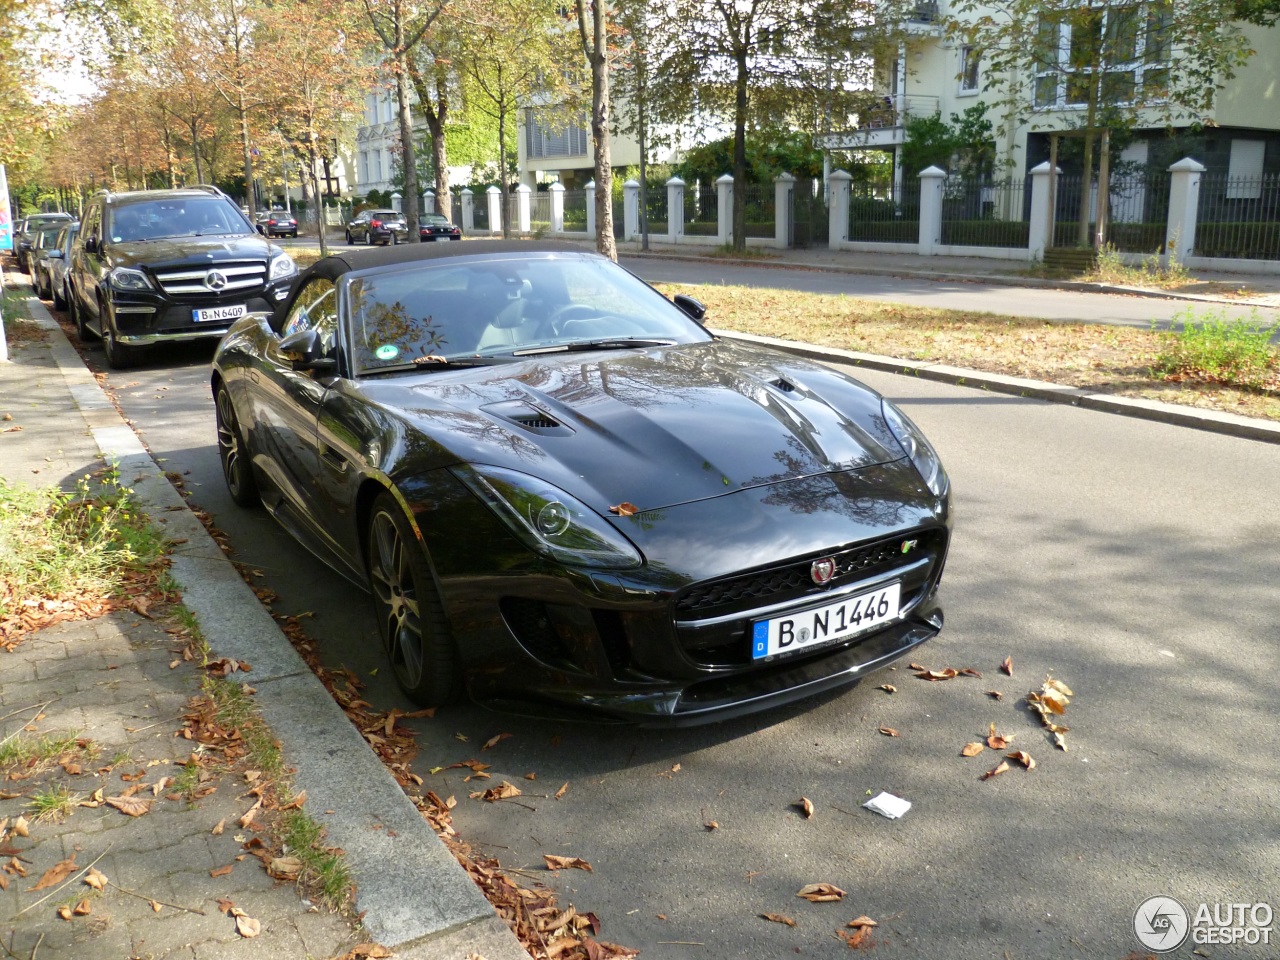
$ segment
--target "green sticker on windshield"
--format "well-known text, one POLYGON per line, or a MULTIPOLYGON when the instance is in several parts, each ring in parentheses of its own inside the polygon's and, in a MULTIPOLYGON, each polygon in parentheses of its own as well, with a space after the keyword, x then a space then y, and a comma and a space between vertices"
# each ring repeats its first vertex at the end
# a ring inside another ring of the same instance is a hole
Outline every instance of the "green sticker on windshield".
POLYGON ((384 361, 394 360, 399 355, 399 350, 395 345, 385 344, 378 347, 375 352, 377 359, 384 361))

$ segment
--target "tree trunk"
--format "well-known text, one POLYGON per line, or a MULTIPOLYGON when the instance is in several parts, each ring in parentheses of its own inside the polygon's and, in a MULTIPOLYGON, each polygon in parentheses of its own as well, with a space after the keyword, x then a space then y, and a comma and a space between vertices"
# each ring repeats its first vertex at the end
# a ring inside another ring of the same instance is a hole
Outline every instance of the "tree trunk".
POLYGON ((244 103, 243 93, 237 97, 237 110, 239 121, 243 163, 243 171, 246 189, 246 205, 249 211, 250 220, 252 221, 256 212, 256 202, 250 136, 247 113, 244 103))
POLYGON ((319 185, 316 168, 319 157, 316 147, 316 139, 314 132, 309 138, 307 146, 308 162, 308 176, 303 179, 303 184, 310 183, 312 193, 315 199, 314 207, 317 218, 317 231, 321 258, 329 255, 326 236, 325 208, 319 185))
POLYGON ((1090 225, 1093 161, 1093 152, 1099 100, 1101 95, 1101 65, 1096 57, 1093 63, 1087 107, 1082 174, 1081 192, 1077 238, 1077 246, 1086 247, 1091 246, 1090 225))
POLYGON ((745 249, 746 150, 745 141, 745 131, 748 102, 748 71, 746 54, 744 50, 737 55, 737 74, 735 96, 735 117, 733 163, 732 230, 732 250, 740 252, 745 249))
POLYGON ((432 139, 432 155, 435 174, 436 212, 452 222, 452 214, 445 133, 449 110, 447 87, 448 77, 437 62, 432 68, 435 77, 436 93, 434 98, 419 70, 411 70, 411 78, 432 139))
MULTIPOLYGON (((504 99, 498 110, 499 152, 499 186, 501 193, 501 218, 503 235, 504 239, 511 239, 510 194, 506 166, 505 126, 506 108, 504 99)), ((501 64, 497 67, 501 72, 501 64)))
POLYGON ((584 51, 591 66, 592 76, 592 138, 595 157, 594 162, 596 221, 596 242, 598 252, 616 261, 617 254, 613 228, 612 187, 612 174, 609 121, 609 70, 606 25, 608 13, 607 0, 577 0, 577 10, 584 51), (586 31, 586 10, 589 5, 592 18, 592 35, 588 37, 586 31))
POLYGON ((410 242, 420 241, 419 222, 419 189, 409 101, 409 83, 407 75, 407 58, 400 46, 403 42, 403 26, 397 21, 397 48, 399 52, 396 58, 396 77, 397 97, 405 186, 404 211, 408 233, 406 239, 410 242))

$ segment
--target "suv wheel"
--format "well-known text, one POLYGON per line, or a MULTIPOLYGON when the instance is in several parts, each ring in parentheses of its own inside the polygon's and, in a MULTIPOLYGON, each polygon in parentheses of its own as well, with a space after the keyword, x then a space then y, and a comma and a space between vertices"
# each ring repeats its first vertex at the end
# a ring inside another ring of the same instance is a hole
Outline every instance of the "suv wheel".
POLYGON ((54 308, 60 310, 65 310, 68 306, 68 301, 65 294, 65 288, 62 284, 57 287, 52 289, 51 294, 54 308))
POLYGON ((367 245, 371 247, 375 245, 375 241, 371 229, 366 232, 365 238, 367 245))
POLYGON ((105 309, 100 312, 104 353, 108 367, 115 370, 127 369, 135 365, 138 361, 139 348, 124 345, 119 342, 112 322, 105 309))
POLYGON ((67 295, 68 307, 73 325, 82 343, 87 342, 90 332, 86 325, 83 310, 78 301, 72 288, 68 284, 67 295))

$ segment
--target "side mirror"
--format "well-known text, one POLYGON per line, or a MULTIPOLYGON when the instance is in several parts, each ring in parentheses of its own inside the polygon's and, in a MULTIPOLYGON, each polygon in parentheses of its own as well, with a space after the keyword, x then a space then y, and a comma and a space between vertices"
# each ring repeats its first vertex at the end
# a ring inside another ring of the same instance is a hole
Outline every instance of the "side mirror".
POLYGON ((706 314, 706 306, 696 299, 690 296, 683 294, 676 294, 672 299, 673 303, 691 318, 701 324, 706 314))
POLYGON ((308 328, 286 336, 279 342, 279 350, 282 357, 289 362, 293 370, 331 371, 336 367, 336 361, 323 355, 324 347, 319 333, 314 328, 308 328))
POLYGON ((100 251, 100 245, 98 239, 95 237, 89 237, 84 240, 83 247, 86 253, 93 254, 98 254, 100 251))
POLYGON ((47 251, 46 256, 49 259, 63 259, 63 251, 59 248, 52 248, 47 251))

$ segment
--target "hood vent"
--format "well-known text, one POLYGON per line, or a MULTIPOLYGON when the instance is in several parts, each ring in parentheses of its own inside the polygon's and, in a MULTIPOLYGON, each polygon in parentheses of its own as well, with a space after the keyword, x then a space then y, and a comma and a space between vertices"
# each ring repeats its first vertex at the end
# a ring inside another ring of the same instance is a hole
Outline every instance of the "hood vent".
POLYGON ((522 400, 509 400, 486 405, 482 408, 486 414, 516 425, 527 430, 541 434, 564 435, 572 433, 570 429, 543 411, 522 400))
POLYGON ((770 385, 784 393, 793 393, 797 388, 794 384, 783 378, 779 378, 770 382, 770 385))

